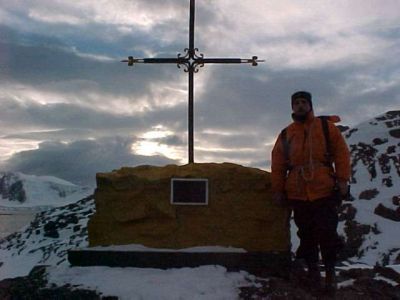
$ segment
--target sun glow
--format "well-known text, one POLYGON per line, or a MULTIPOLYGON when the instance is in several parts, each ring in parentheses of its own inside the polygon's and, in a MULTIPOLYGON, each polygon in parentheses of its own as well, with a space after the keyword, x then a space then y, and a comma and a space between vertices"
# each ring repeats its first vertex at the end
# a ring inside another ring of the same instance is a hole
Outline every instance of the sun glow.
POLYGON ((0 161, 4 161, 8 159, 13 155, 19 152, 38 149, 38 144, 39 146, 40 141, 35 140, 21 139, 16 138, 14 139, 4 138, 0 138, 0 161))
POLYGON ((167 157, 171 159, 180 160, 183 156, 183 149, 179 146, 173 146, 163 143, 163 139, 173 135, 174 133, 161 125, 158 125, 153 127, 151 131, 146 132, 142 134, 139 141, 132 144, 131 149, 135 154, 140 155, 148 156, 161 155, 167 157))

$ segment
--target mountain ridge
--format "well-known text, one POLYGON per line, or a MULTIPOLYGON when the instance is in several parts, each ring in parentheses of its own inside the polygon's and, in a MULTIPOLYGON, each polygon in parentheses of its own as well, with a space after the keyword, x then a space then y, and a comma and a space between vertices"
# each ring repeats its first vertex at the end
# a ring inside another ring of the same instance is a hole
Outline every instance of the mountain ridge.
POLYGON ((18 172, 0 172, 0 207, 16 208, 21 207, 47 207, 67 205, 85 197, 93 192, 92 188, 79 186, 65 180, 51 176, 43 176, 29 175, 18 172))

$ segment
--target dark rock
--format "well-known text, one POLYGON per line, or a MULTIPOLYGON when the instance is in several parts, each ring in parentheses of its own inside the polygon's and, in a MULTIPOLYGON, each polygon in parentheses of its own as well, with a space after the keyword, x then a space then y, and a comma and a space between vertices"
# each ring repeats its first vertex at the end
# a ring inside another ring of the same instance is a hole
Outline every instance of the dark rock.
POLYGON ((399 206, 400 206, 400 196, 393 196, 392 201, 393 204, 399 206))
POLYGON ((380 234, 381 232, 378 228, 377 222, 376 224, 375 222, 373 226, 371 226, 371 231, 376 235, 380 234))
POLYGON ((396 138, 400 138, 400 129, 392 129, 394 130, 390 130, 389 133, 392 137, 396 138))
POLYGON ((396 146, 394 145, 392 146, 390 146, 388 147, 386 152, 388 153, 386 154, 392 154, 396 152, 396 146))
POLYGON ((400 125, 400 118, 399 120, 389 121, 385 122, 386 127, 388 128, 399 127, 400 125))
POLYGON ((400 222, 400 209, 394 210, 386 207, 380 203, 379 204, 375 209, 374 212, 375 214, 384 218, 389 219, 393 221, 400 222))
POLYGON ((394 111, 388 111, 386 114, 387 118, 390 119, 398 118, 399 117, 400 119, 400 110, 396 110, 394 111))
POLYGON ((396 119, 394 118, 400 117, 400 111, 389 111, 385 113, 385 115, 375 118, 378 121, 382 121, 396 119))
POLYGON ((394 281, 400 284, 400 274, 391 268, 380 266, 375 266, 374 269, 375 272, 383 276, 384 277, 394 281))
POLYGON ((370 200, 376 197, 379 193, 379 191, 375 188, 376 189, 366 190, 360 193, 359 198, 361 200, 370 200))
POLYGON ((339 217, 339 221, 346 221, 353 220, 356 214, 357 210, 350 204, 346 204, 348 203, 344 204, 340 207, 339 217))
POLYGON ((364 240, 364 235, 371 233, 371 226, 369 225, 361 224, 353 220, 345 222, 344 232, 346 233, 346 238, 343 249, 340 251, 339 256, 340 259, 343 260, 353 256, 361 257, 363 253, 359 250, 364 240))
POLYGON ((69 224, 77 224, 79 221, 78 216, 77 218, 76 214, 70 214, 66 216, 65 217, 65 222, 69 224))
POLYGON ((354 132, 358 131, 358 128, 353 128, 351 129, 346 133, 345 137, 347 138, 351 137, 351 136, 354 132))
MULTIPOLYGON (((354 172, 354 168, 358 163, 360 161, 363 163, 370 175, 370 180, 376 178, 377 173, 375 163, 376 165, 376 160, 375 156, 376 156, 378 152, 379 151, 370 145, 360 142, 358 144, 354 145, 350 145, 350 149, 352 157, 352 164, 353 174, 354 172)), ((354 173, 353 176, 354 178, 354 173)))
POLYGON ((382 180, 382 184, 388 187, 392 187, 393 186, 393 182, 391 177, 387 177, 389 178, 383 178, 382 180))
POLYGON ((391 167, 390 166, 390 161, 392 157, 389 156, 385 154, 383 154, 378 157, 378 161, 381 168, 383 174, 389 174, 390 172, 391 167))
POLYGON ((344 132, 350 128, 349 126, 341 125, 337 125, 337 127, 340 131, 341 132, 343 133, 344 132))
POLYGON ((394 264, 400 264, 400 252, 395 259, 394 262, 394 264))
POLYGON ((59 234, 57 230, 57 223, 54 222, 54 221, 50 221, 46 223, 44 227, 44 235, 45 237, 58 238, 59 236, 59 234))
POLYGON ((9 193, 9 200, 12 201, 17 201, 21 203, 24 203, 26 200, 26 195, 25 190, 24 190, 22 181, 18 180, 10 186, 9 193))
POLYGON ((388 139, 374 138, 372 142, 374 145, 380 145, 388 142, 388 139))

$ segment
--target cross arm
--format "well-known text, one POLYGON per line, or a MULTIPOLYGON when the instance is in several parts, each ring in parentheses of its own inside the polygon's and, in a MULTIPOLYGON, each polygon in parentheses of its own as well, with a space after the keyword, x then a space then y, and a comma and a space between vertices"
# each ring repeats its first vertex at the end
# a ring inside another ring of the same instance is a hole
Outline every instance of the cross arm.
POLYGON ((131 56, 129 56, 127 60, 123 60, 120 62, 127 62, 128 64, 128 66, 133 66, 133 64, 138 63, 153 63, 157 64, 162 63, 160 64, 167 63, 180 64, 185 62, 185 59, 183 58, 139 58, 135 58, 131 56))
POLYGON ((197 60, 199 64, 209 64, 207 63, 214 64, 234 64, 247 63, 251 63, 253 67, 254 66, 257 66, 259 62, 264 62, 264 60, 259 60, 257 56, 253 56, 251 59, 231 58, 200 58, 197 60))
POLYGON ((264 60, 259 60, 257 56, 253 56, 251 59, 231 58, 210 58, 196 57, 192 59, 185 56, 181 57, 173 58, 136 58, 129 56, 127 60, 123 60, 120 62, 127 62, 128 66, 132 66, 136 63, 147 63, 162 64, 166 64, 171 63, 180 65, 181 64, 190 63, 191 61, 199 65, 210 64, 234 64, 249 63, 253 66, 257 66, 259 62, 264 62, 264 60))

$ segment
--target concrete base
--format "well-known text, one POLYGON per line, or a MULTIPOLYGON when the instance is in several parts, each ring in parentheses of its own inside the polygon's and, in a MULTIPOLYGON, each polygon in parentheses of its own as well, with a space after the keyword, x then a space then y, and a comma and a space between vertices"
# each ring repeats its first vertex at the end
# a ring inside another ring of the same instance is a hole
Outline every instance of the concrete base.
POLYGON ((258 274, 283 277, 288 277, 290 266, 290 252, 246 252, 242 253, 232 252, 196 252, 152 251, 109 251, 84 249, 80 250, 68 250, 68 260, 72 266, 98 266, 121 267, 155 268, 160 269, 191 267, 198 267, 204 265, 220 265, 226 267, 228 271, 238 271, 242 270, 247 271, 253 274, 258 274))

